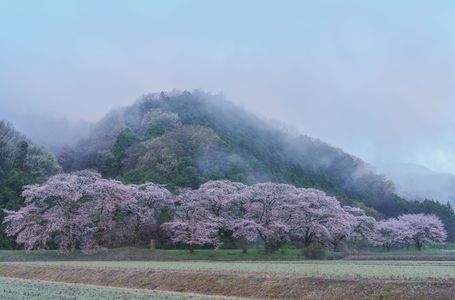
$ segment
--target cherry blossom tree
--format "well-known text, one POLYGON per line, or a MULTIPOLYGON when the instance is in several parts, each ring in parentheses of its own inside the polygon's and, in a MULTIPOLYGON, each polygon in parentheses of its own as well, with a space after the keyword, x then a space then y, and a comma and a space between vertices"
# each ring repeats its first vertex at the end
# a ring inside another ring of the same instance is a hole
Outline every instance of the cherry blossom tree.
POLYGON ((214 181, 210 181, 201 185, 198 190, 199 198, 197 201, 207 209, 213 215, 222 219, 223 223, 221 226, 225 227, 229 227, 231 222, 239 212, 241 202, 240 196, 242 191, 248 187, 242 183, 232 182, 228 180, 216 180, 214 181))
POLYGON ((83 247, 93 248, 97 246, 93 242, 94 237, 93 222, 86 216, 82 216, 77 213, 83 206, 87 205, 87 199, 83 192, 85 186, 94 182, 100 178, 94 173, 88 172, 80 177, 79 174, 70 175, 64 174, 51 177, 44 185, 38 185, 26 186, 22 194, 25 199, 25 206, 16 212, 8 211, 4 223, 7 223, 6 233, 11 236, 16 235, 16 243, 23 244, 26 249, 45 248, 48 242, 55 239, 59 245, 60 250, 65 251, 72 251, 78 243, 83 247))
POLYGON ((341 207, 340 203, 333 197, 328 196, 324 192, 314 189, 297 188, 291 185, 270 183, 260 183, 242 190, 236 194, 243 206, 244 214, 239 216, 235 224, 234 236, 243 237, 254 242, 258 237, 263 241, 267 252, 271 252, 286 242, 290 240, 296 243, 300 243, 305 247, 309 246, 312 242, 317 241, 324 245, 331 244, 335 249, 345 239, 350 236, 357 224, 355 217, 341 207))
POLYGON ((233 236, 235 224, 238 217, 242 215, 242 191, 248 187, 244 184, 227 180, 214 180, 201 185, 198 190, 199 194, 199 198, 198 203, 206 208, 213 217, 217 218, 218 222, 218 235, 223 243, 228 242, 232 245, 236 245, 240 247, 244 253, 247 252, 248 240, 241 238, 236 238, 233 236))
POLYGON ((405 224, 401 221, 395 218, 390 219, 382 220, 378 222, 375 232, 371 235, 370 240, 371 244, 374 246, 384 247, 388 250, 394 247, 400 247, 406 244, 406 233, 405 233, 407 229, 405 224))
POLYGON ((350 235, 353 222, 353 217, 341 207, 339 201, 323 192, 315 189, 298 189, 298 194, 293 203, 295 211, 289 222, 291 227, 290 232, 292 240, 301 242, 305 248, 315 241, 323 245, 331 244, 335 249, 346 238, 350 235))
POLYGON ((376 219, 370 216, 367 216, 364 210, 356 207, 344 206, 343 209, 355 217, 355 221, 353 225, 352 232, 350 236, 350 240, 365 240, 369 241, 372 234, 376 231, 377 223, 376 219))
POLYGON ((26 249, 46 248, 50 241, 55 241, 62 252, 70 252, 77 248, 87 251, 97 249, 101 247, 112 247, 131 243, 136 229, 138 218, 152 222, 156 220, 152 218, 154 208, 144 204, 146 199, 159 198, 165 193, 160 189, 158 194, 151 197, 152 189, 148 186, 139 188, 134 185, 124 185, 119 181, 103 179, 98 173, 88 170, 67 174, 62 174, 51 177, 48 181, 41 185, 26 186, 23 192, 26 205, 16 212, 8 211, 4 222, 7 224, 6 233, 11 236, 16 236, 17 243, 23 244, 26 249))
POLYGON ((221 245, 218 234, 220 225, 220 217, 215 216, 209 209, 209 207, 199 202, 200 198, 200 192, 197 190, 186 189, 177 196, 174 200, 174 217, 172 221, 164 223, 162 226, 169 235, 173 243, 179 245, 184 245, 189 247, 190 252, 193 252, 196 246, 201 246, 208 245, 217 247, 221 245))
POLYGON ((355 216, 343 209, 343 211, 340 210, 336 212, 336 215, 328 220, 325 225, 327 227, 328 233, 327 238, 327 242, 332 246, 334 251, 338 251, 341 244, 346 240, 352 238, 354 233, 354 229, 356 225, 356 220, 355 216))
POLYGON ((327 240, 336 252, 339 248, 339 246, 343 241, 350 240, 369 240, 371 235, 375 230, 378 222, 372 217, 366 215, 365 211, 359 208, 347 206, 342 207, 343 211, 342 213, 336 205, 333 210, 335 218, 330 218, 325 225, 328 230, 327 240))
POLYGON ((439 218, 433 215, 417 214, 407 214, 398 217, 385 220, 378 222, 376 230, 371 239, 371 243, 375 246, 382 246, 388 249, 401 246, 412 245, 421 250, 424 244, 435 244, 442 243, 447 239, 447 234, 441 221, 439 218))
POLYGON ((16 236, 16 241, 27 249, 46 248, 51 240, 56 242, 60 250, 68 252, 78 248, 87 251, 104 247, 115 247, 134 244, 141 240, 160 236, 158 228, 163 229, 173 244, 187 246, 191 252, 197 247, 207 246, 218 247, 229 238, 233 237, 241 241, 255 242, 259 239, 264 243, 266 252, 272 252, 288 241, 307 246, 316 241, 323 245, 330 245, 336 250, 343 241, 349 239, 364 239, 371 235, 373 244, 388 247, 400 245, 412 239, 420 244, 440 241, 444 236, 433 217, 429 218, 420 232, 412 233, 406 225, 424 217, 409 217, 384 221, 379 225, 361 209, 341 206, 337 199, 315 189, 305 189, 286 184, 261 183, 250 186, 225 180, 210 181, 193 190, 182 189, 176 197, 160 185, 149 183, 138 185, 124 185, 120 181, 104 179, 98 173, 86 170, 78 172, 53 176, 44 184, 24 187, 25 206, 16 212, 8 211, 5 219, 7 235, 16 236), (409 235, 407 240, 403 234, 409 235))
POLYGON ((294 199, 298 193, 298 189, 291 185, 270 183, 260 183, 247 188, 243 190, 238 195, 242 202, 244 214, 235 221, 234 230, 234 237, 243 238, 253 242, 260 238, 264 243, 266 252, 271 252, 277 249, 283 244, 289 240, 289 234, 290 228, 289 223, 296 208, 295 207, 292 199, 294 199))
POLYGON ((404 235, 405 233, 405 242, 410 245, 414 245, 420 252, 424 244, 434 244, 443 243, 447 237, 447 233, 445 229, 443 224, 439 218, 434 215, 416 214, 407 214, 398 217, 398 221, 402 223, 405 228, 404 235))
POLYGON ((186 244, 192 252, 195 246, 211 245, 216 246, 220 246, 222 236, 232 232, 234 221, 239 212, 240 205, 238 193, 247 187, 246 185, 225 180, 217 180, 204 183, 196 190, 185 190, 175 199, 175 216, 173 221, 164 224, 164 228, 166 228, 175 244, 186 244))
POLYGON ((156 240, 162 238, 162 233, 160 229, 162 223, 169 221, 173 203, 173 195, 162 185, 152 183, 147 183, 136 186, 136 196, 138 200, 138 211, 135 212, 136 222, 136 229, 137 239, 140 241, 146 241, 148 242, 152 239, 156 240))

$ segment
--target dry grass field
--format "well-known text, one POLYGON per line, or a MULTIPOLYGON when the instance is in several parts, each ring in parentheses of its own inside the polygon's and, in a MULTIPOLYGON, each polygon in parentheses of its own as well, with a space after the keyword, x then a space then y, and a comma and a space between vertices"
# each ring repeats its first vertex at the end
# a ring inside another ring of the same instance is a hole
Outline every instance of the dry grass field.
POLYGON ((157 299, 166 300, 173 300, 190 299, 195 300, 218 299, 227 299, 223 297, 206 296, 186 293, 181 293, 157 291, 153 291, 145 289, 132 289, 107 287, 83 284, 65 283, 34 280, 29 280, 13 278, 8 278, 0 277, 0 299, 17 300, 29 299, 30 300, 72 300, 77 299, 81 300, 102 299, 114 299, 145 300, 153 300, 157 299))
POLYGON ((145 290, 166 291, 203 294, 209 296, 231 296, 260 299, 430 299, 455 299, 455 262, 391 261, 338 261, 276 262, 219 262, 199 261, 169 262, 137 261, 123 262, 105 261, 62 261, 58 262, 46 261, 36 262, 9 262, 0 264, 0 276, 5 277, 84 284, 145 290))

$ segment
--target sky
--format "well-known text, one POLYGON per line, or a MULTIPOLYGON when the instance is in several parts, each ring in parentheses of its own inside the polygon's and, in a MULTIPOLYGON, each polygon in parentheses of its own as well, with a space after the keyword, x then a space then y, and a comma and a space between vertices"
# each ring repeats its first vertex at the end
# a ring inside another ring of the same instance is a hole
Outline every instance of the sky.
POLYGON ((37 129, 37 122, 94 122, 112 108, 130 104, 143 94, 175 89, 185 90, 201 89, 214 93, 223 93, 226 98, 261 116, 279 120, 294 126, 303 133, 316 137, 374 164, 416 163, 437 171, 455 173, 455 1, 263 1, 114 1, 45 1, 0 0, 0 119, 8 119, 33 137, 37 129))

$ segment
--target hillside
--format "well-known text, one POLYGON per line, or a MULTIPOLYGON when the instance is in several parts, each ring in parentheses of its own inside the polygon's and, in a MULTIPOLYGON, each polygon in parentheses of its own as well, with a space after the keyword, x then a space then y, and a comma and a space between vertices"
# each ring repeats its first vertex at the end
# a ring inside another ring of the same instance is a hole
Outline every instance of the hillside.
MULTIPOLYGON (((49 176, 58 173, 61 169, 54 155, 43 148, 34 144, 24 136, 14 129, 11 124, 0 120, 0 207, 13 210, 19 209, 23 205, 23 200, 21 196, 22 188, 25 185, 42 182, 49 176)), ((10 239, 3 237, 3 229, 0 229, 0 248, 11 247, 10 239)), ((0 220, 3 221, 3 213, 1 213, 0 220)))
POLYGON ((79 142, 70 155, 65 152, 67 171, 94 167, 105 176, 119 178, 126 182, 138 183, 152 181, 164 184, 171 190, 181 187, 197 187, 202 183, 212 179, 228 179, 249 184, 264 181, 291 183, 299 187, 312 187, 320 189, 338 197, 343 203, 367 208, 370 214, 377 216, 392 216, 405 212, 433 210, 433 206, 445 213, 449 223, 454 213, 445 206, 433 201, 422 208, 420 203, 406 201, 395 194, 393 184, 383 176, 375 173, 372 167, 361 160, 321 141, 298 133, 274 122, 263 120, 219 97, 196 91, 191 93, 186 91, 181 93, 163 93, 146 95, 130 106, 110 112, 95 127, 89 136, 79 142))
POLYGON ((89 137, 78 143, 74 150, 72 169, 95 168, 110 177, 122 177, 125 181, 140 182, 150 180, 166 184, 171 188, 186 186, 195 187, 208 180, 224 178, 249 183, 264 181, 288 182, 303 187, 316 187, 337 195, 344 199, 377 199, 379 194, 382 200, 387 201, 394 197, 392 185, 381 176, 374 173, 368 165, 359 159, 350 155, 319 140, 300 134, 259 118, 218 97, 205 94, 201 92, 175 94, 175 95, 161 93, 145 96, 131 106, 111 112, 99 122, 89 137))

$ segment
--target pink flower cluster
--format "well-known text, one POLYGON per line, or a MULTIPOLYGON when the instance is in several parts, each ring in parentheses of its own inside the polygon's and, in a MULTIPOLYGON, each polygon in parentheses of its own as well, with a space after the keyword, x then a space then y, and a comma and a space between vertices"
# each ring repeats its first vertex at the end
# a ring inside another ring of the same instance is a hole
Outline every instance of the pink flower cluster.
POLYGON ((367 240, 373 245, 387 248, 414 245, 420 250, 424 244, 443 243, 447 234, 441 221, 434 215, 412 214, 377 222, 373 217, 367 216, 362 209, 341 205, 337 199, 317 189, 297 188, 289 184, 261 183, 250 186, 225 180, 210 181, 193 190, 184 188, 175 196, 162 186, 151 183, 140 185, 125 185, 118 181, 103 179, 98 173, 86 170, 69 174, 55 175, 42 185, 26 186, 23 192, 26 205, 16 212, 8 210, 5 219, 7 235, 16 236, 16 241, 27 249, 46 248, 50 242, 56 243, 61 251, 68 252, 77 248, 88 251, 106 247, 115 247, 137 243, 143 231, 153 227, 163 231, 172 243, 193 249, 200 246, 219 247, 226 238, 252 243, 259 241, 263 243, 267 251, 274 251, 287 242, 305 247, 315 242, 336 250, 346 240, 367 240), (161 225, 160 216, 164 211, 168 212, 169 220, 161 225))
POLYGON ((156 215, 161 207, 170 199, 171 195, 167 190, 160 186, 153 184, 139 185, 125 185, 118 181, 103 179, 99 174, 92 171, 81 171, 76 173, 55 175, 42 185, 26 186, 23 192, 26 205, 16 212, 9 211, 4 221, 7 225, 6 231, 8 235, 16 235, 16 243, 24 245, 25 249, 46 248, 50 241, 55 241, 62 252, 69 252, 77 248, 87 251, 95 250, 101 247, 115 247, 130 244, 142 225, 157 222, 156 215))

